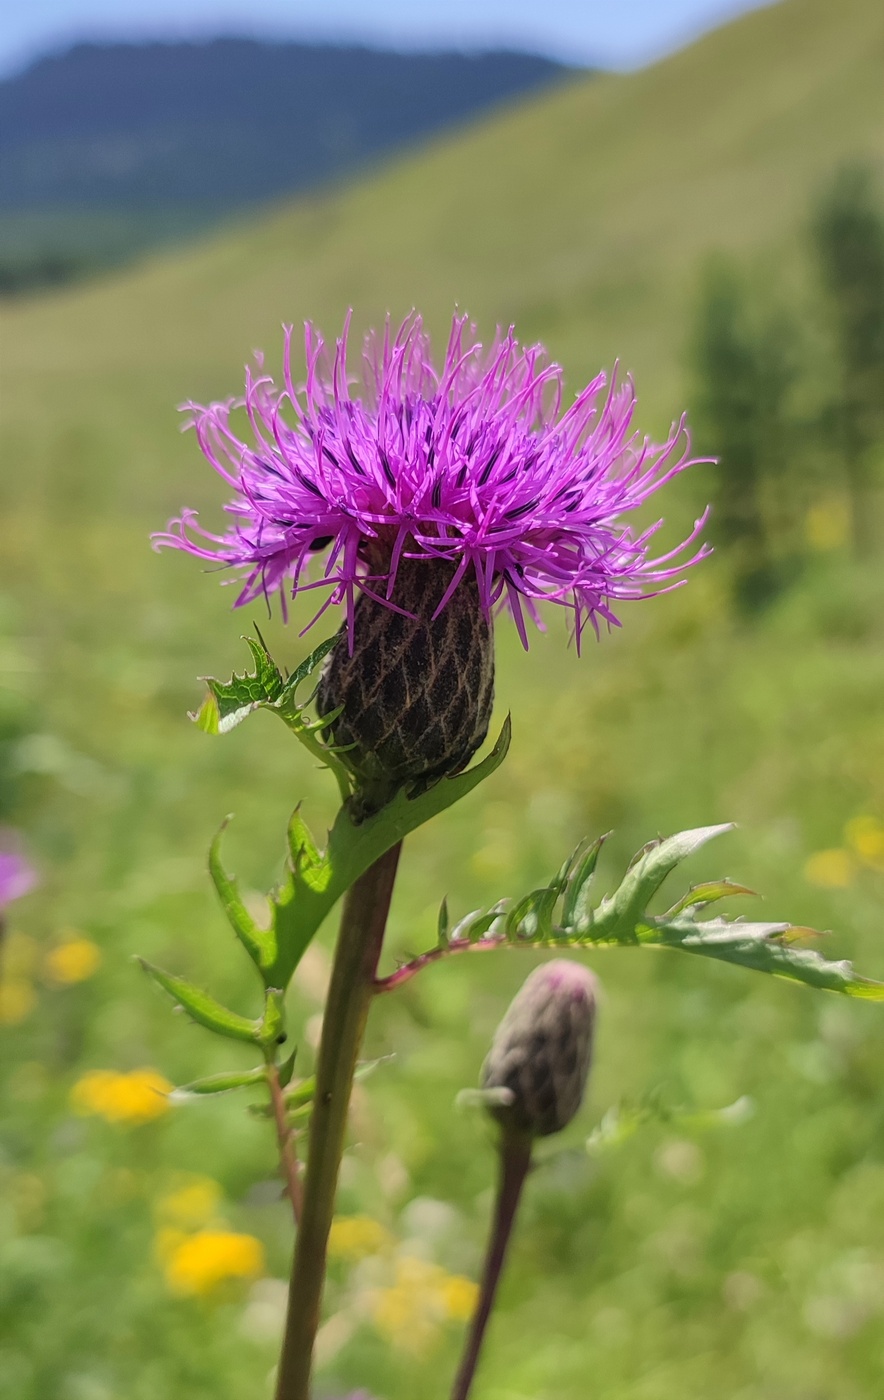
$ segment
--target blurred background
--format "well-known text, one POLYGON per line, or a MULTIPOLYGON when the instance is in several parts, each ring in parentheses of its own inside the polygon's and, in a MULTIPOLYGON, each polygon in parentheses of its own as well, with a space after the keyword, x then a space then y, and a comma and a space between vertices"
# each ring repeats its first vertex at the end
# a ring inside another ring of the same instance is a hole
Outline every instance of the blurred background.
MULTIPOLYGON (((613 829, 599 878, 610 887, 634 850, 657 833, 733 819, 740 828, 694 861, 691 879, 726 874, 765 893, 764 914, 827 930, 825 949, 884 979, 881 902, 884 885, 884 518, 884 14, 878 0, 587 3, 317 4, 37 0, 5 19, 0 55, 0 287, 3 319, 0 508, 0 823, 23 845, 40 883, 6 910, 0 1010, 0 1389, 3 1400, 232 1400, 271 1393, 291 1244, 270 1127, 235 1096, 171 1107, 155 1089, 237 1064, 239 1052, 185 1026, 131 962, 136 952, 191 978, 250 1016, 258 1001, 206 878, 206 846, 228 811, 227 858, 257 902, 281 872, 285 821, 298 800, 318 833, 334 816, 333 786, 266 717, 213 739, 186 721, 201 699, 200 677, 243 668, 242 634, 257 620, 278 660, 291 668, 314 643, 292 623, 230 612, 230 596, 189 557, 152 554, 147 536, 187 503, 215 528, 225 491, 179 426, 176 404, 235 395, 256 346, 279 367, 282 322, 312 318, 333 338, 352 304, 356 331, 419 307, 441 341, 455 306, 547 345, 574 390, 616 360, 637 379, 640 428, 658 436, 687 408, 698 452, 719 456, 673 486, 663 507, 673 543, 709 500, 714 554, 676 594, 622 608, 623 629, 576 655, 558 616, 524 654, 508 625, 498 627, 498 720, 512 710, 515 737, 508 761, 477 793, 409 840, 392 914, 388 958, 431 944, 443 894, 456 916, 547 879, 581 837, 613 829)), ((884 1389, 884 1020, 879 1009, 701 961, 627 949, 591 958, 606 990, 589 1102, 530 1185, 476 1400, 874 1400, 884 1389)), ((486 1125, 453 1102, 475 1080, 495 1023, 535 956, 504 953, 437 966, 374 1010, 366 1053, 387 1059, 359 1086, 344 1169, 318 1381, 321 1400, 363 1389, 376 1400, 444 1394, 488 1223, 493 1156, 486 1125)), ((333 929, 327 928, 300 970, 289 1004, 303 1073, 313 1060, 333 929)))

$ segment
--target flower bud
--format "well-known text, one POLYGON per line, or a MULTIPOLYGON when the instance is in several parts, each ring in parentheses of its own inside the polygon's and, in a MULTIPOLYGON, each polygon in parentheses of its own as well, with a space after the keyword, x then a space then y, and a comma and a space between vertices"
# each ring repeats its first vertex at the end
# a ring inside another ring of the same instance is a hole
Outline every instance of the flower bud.
POLYGON ((355 607, 352 649, 345 628, 323 674, 317 696, 317 711, 321 716, 342 707, 340 715, 329 724, 326 737, 345 750, 341 755, 357 779, 361 815, 371 815, 405 785, 428 783, 463 770, 487 734, 493 699, 493 642, 491 624, 482 609, 474 572, 467 571, 442 609, 435 615, 453 579, 454 567, 443 560, 400 559, 391 600, 399 611, 363 592, 355 607))
POLYGON ((481 1072, 481 1089, 499 1091, 501 1101, 489 1110, 507 1132, 545 1137, 562 1130, 575 1115, 581 1103, 590 1066, 597 999, 597 983, 590 971, 573 961, 558 958, 535 969, 515 997, 498 1028, 481 1072))

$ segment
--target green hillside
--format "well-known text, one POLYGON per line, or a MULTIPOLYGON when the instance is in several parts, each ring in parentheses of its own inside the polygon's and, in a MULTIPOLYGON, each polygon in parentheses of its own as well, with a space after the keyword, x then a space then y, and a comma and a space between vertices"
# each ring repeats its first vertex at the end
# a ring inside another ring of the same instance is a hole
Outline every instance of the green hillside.
MULTIPOLYGON (((543 338, 575 387, 614 357, 637 375, 642 425, 661 429, 685 405, 684 347, 701 259, 722 246, 790 267, 811 196, 839 160, 860 155, 884 171, 884 14, 877 0, 789 0, 745 18, 643 73, 581 82, 444 141, 356 185, 278 210, 187 252, 150 260, 125 275, 5 308, 3 329, 0 623, 0 752, 5 818, 25 827, 45 874, 42 892, 16 910, 17 954, 37 1000, 4 1034, 0 1106, 0 1230, 0 1398, 8 1400, 236 1400, 260 1394, 275 1355, 273 1293, 203 1302, 169 1296, 153 1252, 160 1199, 180 1173, 210 1173, 222 1184, 224 1219, 263 1238, 274 1278, 287 1273, 289 1224, 272 1186, 273 1152, 266 1125, 226 1098, 131 1130, 69 1115, 69 1088, 86 1069, 155 1066, 178 1082, 231 1063, 173 1018, 131 966, 134 951, 192 976, 250 1015, 250 993, 205 879, 204 849, 225 812, 235 810, 228 857, 247 883, 262 889, 278 874, 285 819, 299 797, 317 831, 332 812, 332 792, 260 718, 222 740, 201 735, 183 717, 201 698, 196 676, 239 668, 251 616, 229 612, 230 593, 185 557, 151 554, 145 539, 185 502, 215 518, 223 492, 176 421, 175 403, 237 392, 243 362, 257 345, 278 363, 281 321, 312 317, 333 336, 352 303, 358 328, 418 305, 441 335, 456 302, 485 327, 514 321, 522 338, 543 338), (65 989, 41 976, 41 946, 80 929, 104 951, 97 976, 65 989)), ((567 1136, 573 1152, 534 1180, 476 1400, 829 1400, 875 1400, 884 1378, 880 1335, 884 1270, 884 1027, 880 1011, 728 970, 627 950, 595 959, 607 990, 591 1102, 567 1136), (608 1107, 659 1088, 667 1102, 706 1110, 750 1094, 755 1117, 726 1129, 657 1123, 589 1164, 581 1144, 608 1107)), ((858 817, 884 821, 884 607, 880 568, 861 573, 835 550, 751 631, 731 618, 719 559, 702 566, 681 593, 623 610, 624 630, 575 658, 559 621, 524 656, 507 627, 499 627, 498 709, 513 709, 515 738, 508 762, 480 792, 410 841, 391 926, 396 950, 429 942, 440 897, 462 912, 545 878, 580 836, 613 828, 604 879, 655 832, 734 818, 742 828, 696 863, 691 877, 726 873, 766 893, 765 913, 836 930, 829 947, 883 978, 882 871, 845 847, 844 825, 858 817), (809 856, 839 849, 843 879, 823 888, 803 875, 809 856)), ((483 1127, 452 1108, 457 1089, 474 1081, 493 1024, 530 962, 497 955, 439 967, 376 1011, 370 1051, 397 1055, 361 1088, 341 1207, 372 1216, 455 1271, 473 1272, 487 1217, 490 1156, 483 1127)), ((391 1348, 358 1315, 358 1274, 340 1266, 331 1297, 343 1323, 326 1334, 326 1396, 364 1385, 380 1400, 442 1394, 458 1348, 456 1326, 421 1355, 391 1348)), ((323 968, 320 954, 293 998, 292 1019, 306 1062, 323 968)), ((681 532, 704 488, 700 472, 665 508, 681 532)), ((288 665, 308 646, 274 620, 267 641, 288 665)))

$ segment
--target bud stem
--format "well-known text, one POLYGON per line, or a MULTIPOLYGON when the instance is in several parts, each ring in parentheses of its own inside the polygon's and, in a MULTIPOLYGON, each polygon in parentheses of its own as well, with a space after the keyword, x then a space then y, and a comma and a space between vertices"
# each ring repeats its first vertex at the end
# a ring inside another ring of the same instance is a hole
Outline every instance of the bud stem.
POLYGON ((493 1221, 485 1258, 479 1296, 460 1366, 450 1400, 467 1400, 471 1390, 486 1329, 494 1302, 523 1186, 531 1166, 533 1138, 527 1134, 505 1130, 501 1136, 498 1187, 493 1221))
POLYGON ((326 1007, 318 1060, 301 1218, 297 1236, 282 1354, 278 1374, 276 1400, 309 1400, 313 1348, 320 1317, 328 1238, 333 1216, 339 1166, 343 1151, 351 1090, 373 990, 394 883, 401 842, 378 859, 351 887, 345 900, 326 1007))

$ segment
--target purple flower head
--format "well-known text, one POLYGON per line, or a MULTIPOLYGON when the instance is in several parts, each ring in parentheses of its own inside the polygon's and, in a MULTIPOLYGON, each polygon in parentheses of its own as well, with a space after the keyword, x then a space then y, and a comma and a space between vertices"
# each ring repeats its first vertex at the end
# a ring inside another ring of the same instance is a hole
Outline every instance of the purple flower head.
POLYGON ((16 834, 8 829, 0 829, 0 917, 8 904, 28 893, 36 884, 36 873, 21 852, 16 834))
POLYGON ((484 612, 507 606, 527 648, 526 615, 541 625, 537 604, 548 600, 572 609, 578 646, 585 622, 618 624, 613 609, 619 601, 665 590, 682 570, 709 552, 705 544, 692 552, 706 516, 678 549, 653 559, 649 544, 661 521, 638 533, 621 519, 692 463, 683 418, 663 445, 652 445, 631 427, 636 399, 632 383, 600 374, 563 409, 563 375, 540 345, 522 349, 511 330, 483 349, 466 317, 455 317, 443 363, 436 369, 420 316, 411 315, 394 336, 388 320, 383 335, 369 334, 363 350, 362 396, 355 395, 347 366, 348 318, 333 357, 309 322, 305 330, 307 375, 303 384, 292 380, 291 328, 286 328, 283 388, 262 372, 247 371, 244 398, 205 406, 187 404, 202 452, 234 490, 227 533, 210 535, 187 509, 153 540, 232 567, 244 576, 237 606, 278 590, 283 601, 308 588, 329 585, 328 603, 345 603, 351 631, 358 590, 390 605, 401 558, 439 559, 455 567, 440 612, 469 570, 475 575, 484 612), (251 431, 247 442, 230 425, 236 409, 245 409, 251 431))

